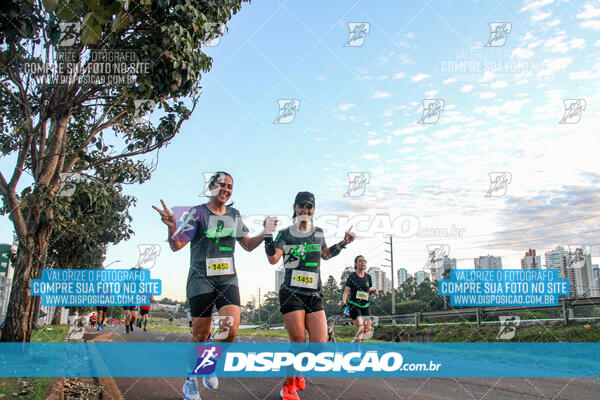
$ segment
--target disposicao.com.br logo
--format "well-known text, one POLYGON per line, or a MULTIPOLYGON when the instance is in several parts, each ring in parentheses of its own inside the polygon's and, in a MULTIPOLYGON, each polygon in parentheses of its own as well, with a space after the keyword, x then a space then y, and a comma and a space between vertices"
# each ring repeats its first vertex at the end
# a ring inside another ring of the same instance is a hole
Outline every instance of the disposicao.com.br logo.
POLYGON ((318 353, 302 352, 297 354, 289 352, 264 352, 256 353, 230 352, 225 355, 224 372, 260 372, 279 371, 283 368, 289 368, 299 372, 332 372, 337 373, 372 372, 421 371, 437 371, 442 364, 431 361, 427 363, 405 363, 401 354, 396 352, 387 352, 380 355, 378 351, 367 351, 366 353, 356 352, 345 353, 341 352, 322 352, 318 353))

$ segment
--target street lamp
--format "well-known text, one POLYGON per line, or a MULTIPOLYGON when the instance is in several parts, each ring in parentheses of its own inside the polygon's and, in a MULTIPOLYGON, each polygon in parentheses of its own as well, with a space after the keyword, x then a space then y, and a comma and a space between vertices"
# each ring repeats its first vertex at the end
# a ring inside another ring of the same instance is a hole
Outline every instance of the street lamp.
POLYGON ((104 267, 105 269, 111 265, 118 262, 120 262, 123 260, 116 260, 112 262, 105 266, 104 267))

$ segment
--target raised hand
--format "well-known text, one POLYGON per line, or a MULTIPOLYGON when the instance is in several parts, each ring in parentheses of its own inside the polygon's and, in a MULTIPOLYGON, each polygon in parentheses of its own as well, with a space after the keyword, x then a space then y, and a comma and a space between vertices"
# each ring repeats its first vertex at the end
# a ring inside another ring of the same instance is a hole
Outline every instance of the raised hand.
POLYGON ((172 212, 168 209, 164 201, 161 198, 160 202, 161 201, 163 208, 162 210, 155 206, 151 206, 160 214, 161 218, 161 221, 166 224, 169 228, 170 230, 174 230, 176 225, 176 221, 174 216, 172 212))
POLYGON ((264 234, 267 235, 271 235, 275 232, 277 225, 278 221, 277 217, 266 217, 263 223, 264 228, 264 234))
POLYGON ((347 244, 351 243, 356 238, 356 234, 351 232, 351 230, 353 226, 351 226, 345 233, 344 242, 347 244))

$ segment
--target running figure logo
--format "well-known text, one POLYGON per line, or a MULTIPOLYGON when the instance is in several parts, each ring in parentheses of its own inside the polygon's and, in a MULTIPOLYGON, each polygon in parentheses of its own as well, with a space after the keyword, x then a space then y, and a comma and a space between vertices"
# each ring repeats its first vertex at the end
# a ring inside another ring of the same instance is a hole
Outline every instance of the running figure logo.
MULTIPOLYGON (((212 191, 209 187, 210 179, 214 176, 216 172, 203 172, 204 180, 204 187, 202 192, 199 197, 211 197, 212 195, 212 191)), ((217 192, 218 194, 218 190, 217 188, 217 192)))
POLYGON ((306 241, 305 243, 295 247, 291 249, 290 254, 295 257, 299 259, 305 260, 306 258, 306 254, 305 250, 307 243, 306 241))
POLYGON ((359 47, 363 45, 365 41, 367 35, 370 31, 370 24, 367 22, 349 22, 348 24, 349 34, 346 42, 343 47, 359 47))
POLYGON ((57 46, 62 47, 69 47, 74 45, 76 40, 80 33, 80 23, 70 23, 60 22, 60 37, 57 46))
POLYGON ((60 181, 60 185, 56 196, 61 197, 70 197, 75 193, 77 184, 82 181, 81 176, 77 173, 60 173, 59 175, 60 181))
POLYGON ((569 244, 568 247, 568 267, 572 269, 580 269, 584 267, 586 263, 586 256, 591 256, 591 245, 581 244, 569 244))
POLYGON ((138 247, 139 253, 139 257, 138 261, 136 265, 139 267, 146 269, 150 269, 154 267, 156 263, 157 258, 160 254, 160 245, 156 244, 139 244, 138 247))
POLYGON ((437 123, 440 117, 442 111, 444 110, 445 102, 443 99, 422 99, 423 111, 421 119, 417 122, 420 124, 433 124, 437 123))
POLYGON ((222 354, 222 350, 221 346, 211 345, 199 345, 195 347, 198 358, 194 369, 191 375, 208 375, 213 374, 216 368, 217 360, 221 358, 222 354))
POLYGON ((134 100, 134 106, 135 110, 133 115, 135 124, 148 124, 150 116, 154 110, 155 104, 155 100, 141 99, 139 100, 134 100))
POLYGON ((214 239, 216 244, 218 244, 220 240, 224 237, 234 236, 233 235, 235 231, 233 228, 224 228, 224 221, 219 220, 216 227, 208 229, 205 233, 207 239, 214 239))
POLYGON ((343 197, 359 197, 364 195, 366 186, 370 180, 370 174, 367 172, 350 172, 347 174, 349 179, 348 188, 343 197))
POLYGON ((500 47, 504 46, 507 40, 508 36, 511 32, 512 28, 512 24, 508 22, 489 22, 490 32, 490 38, 484 47, 500 47))
POLYGON ((559 123, 560 124, 576 124, 580 121, 582 113, 586 108, 586 103, 585 99, 565 99, 563 101, 565 109, 563 117, 559 123))
POLYGON ((495 339, 507 340, 511 340, 515 336, 516 330, 520 323, 520 316, 499 316, 500 326, 500 330, 495 339))
POLYGON ((279 111, 276 120, 272 123, 277 124, 288 124, 293 122, 295 118, 296 113, 299 109, 300 100, 296 99, 279 99, 278 101, 279 111))
POLYGON ((197 229, 197 224, 194 223, 198 220, 199 216, 196 208, 173 207, 173 212, 175 216, 176 220, 176 231, 173 233, 172 238, 174 240, 178 239, 181 240, 193 238, 197 229), (176 217, 183 208, 185 210, 179 219, 176 217), (186 237, 180 237, 178 236, 185 233, 186 237))
POLYGON ((222 36, 225 32, 225 24, 221 23, 204 23, 205 35, 205 39, 203 43, 205 47, 216 47, 220 42, 222 36))
POLYGON ((512 180, 512 174, 508 172, 489 172, 490 182, 490 188, 484 197, 500 197, 505 195, 507 190, 508 184, 510 184, 512 180))

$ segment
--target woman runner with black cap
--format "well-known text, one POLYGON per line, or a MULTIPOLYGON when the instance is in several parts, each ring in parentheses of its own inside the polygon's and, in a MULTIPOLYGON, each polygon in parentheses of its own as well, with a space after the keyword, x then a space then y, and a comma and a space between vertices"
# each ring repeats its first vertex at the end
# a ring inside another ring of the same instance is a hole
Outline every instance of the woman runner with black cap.
MULTIPOLYGON (((192 208, 185 219, 176 230, 176 222, 174 216, 161 199, 163 209, 152 206, 160 214, 162 222, 168 226, 169 243, 172 250, 176 252, 191 242, 191 262, 186 288, 192 319, 192 342, 204 342, 208 340, 211 332, 213 305, 218 309, 219 315, 233 321, 232 326, 228 327, 228 337, 219 341, 232 342, 236 336, 240 318, 240 297, 234 255, 236 239, 246 251, 252 251, 262 243, 264 236, 263 232, 251 238, 238 210, 226 204, 233 192, 233 179, 227 172, 216 172, 211 178, 208 187, 212 193, 209 202, 192 208)), ((199 400, 198 385, 195 377, 190 374, 183 387, 185 400, 199 400)), ((209 389, 217 389, 218 379, 215 375, 203 377, 204 386, 209 389)), ((270 218, 268 222, 272 232, 276 223, 276 218, 270 218)))
MULTIPOLYGON (((274 240, 265 234, 265 250, 270 264, 276 264, 283 255, 285 273, 285 277, 279 292, 280 308, 291 342, 305 342, 307 330, 309 335, 309 342, 327 342, 327 323, 322 300, 320 270, 320 264, 321 258, 326 260, 338 255, 344 247, 355 239, 355 234, 350 232, 351 227, 345 234, 344 240, 331 247, 327 247, 322 229, 312 226, 312 219, 315 209, 315 199, 313 194, 309 192, 299 192, 296 196, 294 203, 294 224, 280 231, 274 240)), ((284 400, 300 400, 296 390, 305 390, 305 380, 301 377, 288 377, 280 393, 284 400)))

